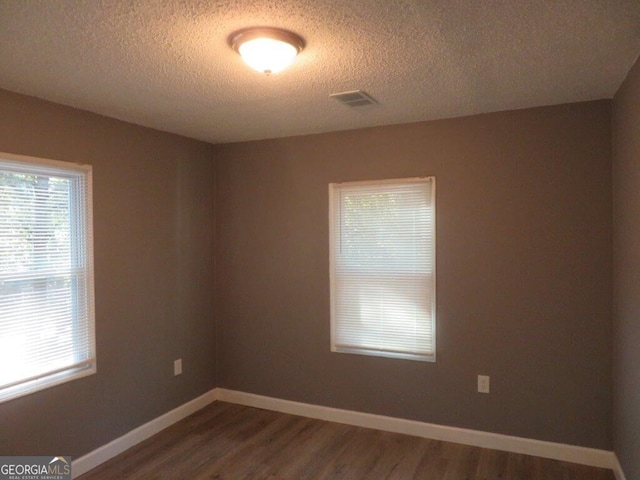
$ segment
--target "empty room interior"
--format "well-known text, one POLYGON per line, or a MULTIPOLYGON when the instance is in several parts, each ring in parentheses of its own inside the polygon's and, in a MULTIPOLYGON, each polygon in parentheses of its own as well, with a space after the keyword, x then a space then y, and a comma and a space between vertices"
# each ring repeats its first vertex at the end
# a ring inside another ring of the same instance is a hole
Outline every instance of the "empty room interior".
POLYGON ((259 479, 640 480, 640 3, 636 0, 427 0, 252 0, 55 0, 0 0, 0 445, 2 462, 34 456, 69 465, 73 479, 259 479), (271 65, 270 51, 249 51, 272 44, 290 56, 271 65))

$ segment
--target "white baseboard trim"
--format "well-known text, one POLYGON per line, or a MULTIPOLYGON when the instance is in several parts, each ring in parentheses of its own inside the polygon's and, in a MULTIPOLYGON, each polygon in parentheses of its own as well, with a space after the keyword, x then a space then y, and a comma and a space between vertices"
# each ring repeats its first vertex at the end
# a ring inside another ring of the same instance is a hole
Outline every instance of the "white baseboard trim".
POLYGON ((333 422, 456 443, 536 456, 614 470, 616 480, 627 480, 617 457, 614 452, 596 449, 460 428, 440 425, 303 403, 225 389, 215 388, 198 397, 106 444, 72 462, 73 479, 94 468, 217 400, 333 422))
MULTIPOLYGON (((613 452, 609 451, 512 436, 427 423, 416 421, 314 405, 224 389, 218 389, 218 400, 317 419, 432 439, 553 459, 602 468, 615 469, 619 464, 613 452)), ((625 480, 623 475, 616 480, 625 480)))
POLYGON ((613 469, 616 480, 626 480, 626 477, 623 470, 618 458, 616 454, 614 452, 614 464, 613 469))
POLYGON ((214 388, 208 392, 152 420, 116 439, 77 459, 72 461, 72 469, 74 479, 112 458, 166 428, 192 414, 211 403, 218 400, 219 390, 214 388))

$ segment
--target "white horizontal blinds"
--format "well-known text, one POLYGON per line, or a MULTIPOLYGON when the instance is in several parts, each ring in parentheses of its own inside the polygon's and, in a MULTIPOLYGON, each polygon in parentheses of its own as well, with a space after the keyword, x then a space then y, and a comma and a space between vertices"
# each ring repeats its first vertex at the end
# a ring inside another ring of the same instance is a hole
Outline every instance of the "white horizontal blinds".
POLYGON ((93 367, 94 362, 92 245, 89 176, 87 171, 79 168, 64 168, 54 165, 0 159, 0 295, 0 400, 13 397, 25 390, 31 391, 50 381, 93 367))
POLYGON ((337 351, 391 356, 421 360, 435 360, 434 282, 435 278, 435 233, 434 178, 421 178, 393 181, 335 184, 331 186, 332 196, 332 331, 333 349, 337 351))

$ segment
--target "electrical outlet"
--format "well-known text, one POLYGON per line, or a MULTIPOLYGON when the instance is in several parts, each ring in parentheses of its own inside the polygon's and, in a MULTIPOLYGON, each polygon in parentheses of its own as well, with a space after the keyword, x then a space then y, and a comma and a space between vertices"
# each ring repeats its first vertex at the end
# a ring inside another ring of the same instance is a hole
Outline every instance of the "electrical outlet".
POLYGON ((487 394, 490 393, 490 377, 485 375, 478 375, 477 384, 478 382, 478 392, 487 394))
POLYGON ((182 359, 176 359, 178 360, 174 360, 174 376, 176 376, 182 374, 182 359))

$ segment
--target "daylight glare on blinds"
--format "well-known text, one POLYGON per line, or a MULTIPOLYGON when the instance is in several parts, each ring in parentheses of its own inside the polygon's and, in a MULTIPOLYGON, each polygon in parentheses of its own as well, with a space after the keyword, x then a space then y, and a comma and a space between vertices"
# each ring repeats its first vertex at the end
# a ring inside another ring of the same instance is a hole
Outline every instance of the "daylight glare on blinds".
POLYGON ((0 402, 87 374, 95 372, 90 175, 90 168, 60 162, 16 160, 0 154, 0 286, 0 402))
POLYGON ((330 184, 331 316, 332 351, 365 354, 428 361, 435 361, 435 179, 431 177, 386 181, 330 184))

